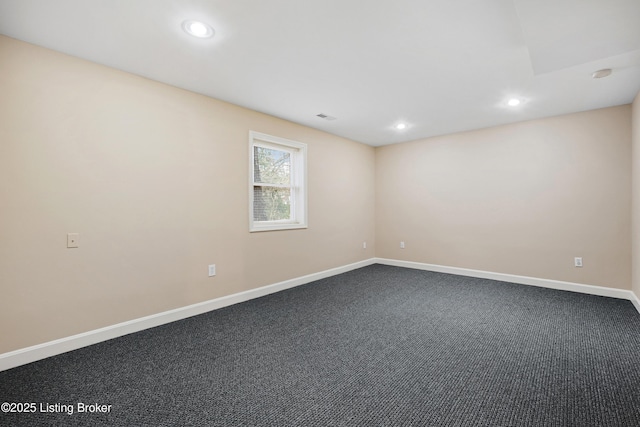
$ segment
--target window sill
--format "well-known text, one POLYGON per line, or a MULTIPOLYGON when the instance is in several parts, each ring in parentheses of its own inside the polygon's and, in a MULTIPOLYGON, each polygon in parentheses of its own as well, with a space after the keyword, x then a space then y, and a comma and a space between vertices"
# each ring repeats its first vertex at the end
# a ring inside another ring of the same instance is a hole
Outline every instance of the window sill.
POLYGON ((308 228, 308 224, 292 223, 281 223, 279 224, 252 225, 249 231, 253 233, 253 232, 276 231, 281 230, 304 229, 308 228))

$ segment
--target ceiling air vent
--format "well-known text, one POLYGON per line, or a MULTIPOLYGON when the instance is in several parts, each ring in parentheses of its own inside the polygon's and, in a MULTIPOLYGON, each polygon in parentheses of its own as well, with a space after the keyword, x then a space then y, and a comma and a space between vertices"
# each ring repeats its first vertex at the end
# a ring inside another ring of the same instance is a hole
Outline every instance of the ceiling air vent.
POLYGON ((336 120, 336 117, 334 117, 321 113, 316 115, 318 116, 317 117, 324 119, 329 121, 336 120))

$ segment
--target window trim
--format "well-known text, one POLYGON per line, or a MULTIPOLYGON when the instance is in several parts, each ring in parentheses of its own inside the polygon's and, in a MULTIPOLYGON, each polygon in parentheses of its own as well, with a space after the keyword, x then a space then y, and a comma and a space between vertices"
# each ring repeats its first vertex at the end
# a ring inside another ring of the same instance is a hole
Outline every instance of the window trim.
POLYGON ((250 130, 249 135, 249 211, 249 232, 256 232, 308 228, 307 215, 308 210, 307 195, 307 144, 250 130), (294 220, 257 221, 253 220, 254 210, 254 145, 291 152, 292 170, 292 187, 296 188, 295 196, 292 200, 294 220))

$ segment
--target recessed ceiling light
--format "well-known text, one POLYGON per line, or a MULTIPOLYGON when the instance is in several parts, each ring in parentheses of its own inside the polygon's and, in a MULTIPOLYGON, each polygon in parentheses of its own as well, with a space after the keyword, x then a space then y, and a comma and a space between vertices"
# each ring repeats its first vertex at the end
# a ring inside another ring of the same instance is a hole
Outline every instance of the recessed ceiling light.
POLYGON ((407 128, 407 124, 403 123, 399 123, 395 126, 397 130, 403 130, 407 128))
POLYGON ((606 77, 612 74, 612 69, 603 69, 596 71, 592 74, 592 78, 597 79, 606 77))
POLYGON ((205 23, 200 21, 192 20, 187 20, 182 23, 182 27, 184 31, 191 35, 195 37, 202 38, 208 38, 212 37, 215 33, 212 27, 205 23))
POLYGON ((520 105, 521 101, 520 99, 516 98, 512 98, 508 100, 507 104, 510 106, 514 107, 520 105))

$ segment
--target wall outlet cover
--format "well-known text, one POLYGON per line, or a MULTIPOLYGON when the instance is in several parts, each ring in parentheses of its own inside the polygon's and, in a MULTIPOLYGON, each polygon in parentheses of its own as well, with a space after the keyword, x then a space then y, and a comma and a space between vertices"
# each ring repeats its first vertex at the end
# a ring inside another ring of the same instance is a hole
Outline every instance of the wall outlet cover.
POLYGON ((67 236, 67 248, 78 248, 79 246, 79 233, 68 233, 67 236))

